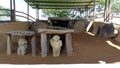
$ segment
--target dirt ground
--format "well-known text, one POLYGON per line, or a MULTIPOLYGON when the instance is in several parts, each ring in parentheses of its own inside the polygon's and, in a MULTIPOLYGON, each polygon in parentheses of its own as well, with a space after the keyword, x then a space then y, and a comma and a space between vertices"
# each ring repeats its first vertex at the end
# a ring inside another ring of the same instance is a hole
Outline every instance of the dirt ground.
POLYGON ((0 55, 0 64, 87 64, 100 63, 97 61, 103 61, 107 63, 113 63, 120 62, 120 51, 119 46, 120 48, 120 43, 114 40, 108 39, 104 39, 98 36, 92 36, 88 34, 84 33, 75 33, 77 34, 72 34, 73 39, 72 44, 73 42, 73 56, 70 56, 70 57, 66 55, 66 52, 64 47, 61 52, 61 56, 57 57, 52 57, 52 53, 51 49, 47 57, 42 58, 40 53, 38 52, 40 51, 38 47, 38 49, 37 56, 34 57, 29 53, 24 56, 17 56, 17 53, 15 52, 11 55, 10 56, 6 55, 5 51, 4 53, 3 51, 0 55), (114 47, 109 45, 110 44, 107 44, 106 40, 110 40, 111 42, 115 44, 115 46, 114 47))

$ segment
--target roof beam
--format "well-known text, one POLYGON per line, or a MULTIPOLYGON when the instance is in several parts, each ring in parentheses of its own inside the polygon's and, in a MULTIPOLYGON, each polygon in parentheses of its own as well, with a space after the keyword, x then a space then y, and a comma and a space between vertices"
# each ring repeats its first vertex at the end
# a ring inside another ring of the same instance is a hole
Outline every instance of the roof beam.
POLYGON ((49 9, 54 8, 56 9, 57 7, 58 9, 65 8, 80 8, 85 7, 83 8, 88 7, 93 7, 94 5, 94 1, 97 2, 99 2, 99 0, 25 0, 28 4, 29 2, 29 5, 33 8, 39 8, 37 9, 46 8, 51 8, 49 9))
POLYGON ((87 6, 88 6, 93 2, 95 1, 93 0, 89 2, 87 6))
MULTIPOLYGON (((38 3, 38 2, 41 3, 86 3, 95 2, 93 0, 91 1, 56 1, 58 0, 54 1, 48 1, 36 0, 29 0, 29 2, 35 2, 38 3)), ((96 2, 100 2, 97 0, 96 0, 96 2)), ((24 1, 28 2, 27 0, 24 1)))
POLYGON ((33 2, 29 2, 29 4, 33 4, 40 5, 77 5, 84 4, 82 5, 86 4, 87 5, 89 3, 41 3, 33 2))
MULTIPOLYGON (((53 7, 71 7, 75 6, 74 7, 82 6, 86 6, 88 5, 82 5, 84 4, 78 5, 59 5, 61 4, 55 5, 51 5, 47 4, 49 5, 46 4, 42 5, 39 4, 35 6, 40 6, 53 7)), ((32 6, 34 6, 34 4, 29 4, 32 6)), ((92 6, 95 4, 92 4, 88 6, 92 6)))
MULTIPOLYGON (((76 7, 77 6, 67 7, 52 7, 46 6, 48 7, 44 6, 40 6, 36 7, 37 6, 32 6, 33 8, 44 9, 72 9, 81 8, 85 8, 85 6, 78 6, 76 7)), ((90 8, 94 6, 92 6, 87 7, 90 8)))

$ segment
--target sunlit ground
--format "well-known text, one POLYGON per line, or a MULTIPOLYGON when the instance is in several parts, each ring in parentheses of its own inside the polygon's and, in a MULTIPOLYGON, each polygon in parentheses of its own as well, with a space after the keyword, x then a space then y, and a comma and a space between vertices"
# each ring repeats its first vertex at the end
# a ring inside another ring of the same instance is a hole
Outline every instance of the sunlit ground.
MULTIPOLYGON (((120 50, 120 46, 115 44, 111 41, 110 40, 106 40, 106 43, 112 47, 116 48, 116 49, 120 50)), ((108 63, 105 62, 107 61, 99 60, 98 63, 101 64, 120 64, 120 62, 108 63)))
POLYGON ((108 44, 113 47, 119 50, 120 50, 120 46, 115 44, 108 40, 106 41, 107 43, 108 44))
POLYGON ((88 32, 86 33, 92 36, 94 36, 96 35, 90 32, 88 32))
MULTIPOLYGON (((119 50, 120 50, 120 45, 117 45, 110 41, 111 40, 106 40, 106 43, 115 48, 119 50)), ((120 62, 115 62, 112 64, 120 64, 120 62)))

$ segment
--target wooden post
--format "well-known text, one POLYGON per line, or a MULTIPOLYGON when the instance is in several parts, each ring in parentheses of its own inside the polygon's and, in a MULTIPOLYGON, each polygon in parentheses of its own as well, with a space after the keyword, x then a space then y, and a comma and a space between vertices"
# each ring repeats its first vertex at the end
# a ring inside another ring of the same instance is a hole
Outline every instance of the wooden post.
POLYGON ((96 7, 95 9, 96 2, 95 1, 97 0, 94 0, 94 7, 93 16, 93 20, 94 22, 96 11, 96 7))
POLYGON ((47 35, 43 33, 41 33, 41 50, 42 54, 41 52, 42 57, 46 57, 47 55, 47 35))
POLYGON ((109 22, 109 20, 110 12, 109 14, 110 8, 110 0, 105 0, 105 4, 104 15, 104 22, 109 22))
POLYGON ((32 50, 31 53, 32 51, 32 56, 36 56, 36 37, 34 35, 31 39, 31 44, 32 50))
POLYGON ((71 33, 67 33, 66 36, 66 41, 65 39, 66 44, 67 54, 68 56, 72 56, 72 50, 73 52, 72 43, 72 38, 71 33))
POLYGON ((12 49, 12 42, 11 35, 9 33, 7 36, 7 55, 11 55, 12 49))
POLYGON ((95 19, 96 13, 96 7, 95 9, 96 2, 95 1, 97 0, 94 0, 94 6, 93 19, 93 31, 91 31, 95 34, 97 33, 95 32, 99 29, 94 27, 96 27, 95 19))
MULTIPOLYGON (((27 22, 29 22, 29 1, 27 4, 27 22)), ((30 0, 26 0, 28 1, 30 0)))
POLYGON ((17 1, 13 0, 13 21, 16 21, 16 2, 17 1))
POLYGON ((88 19, 88 7, 85 7, 85 18, 88 19))

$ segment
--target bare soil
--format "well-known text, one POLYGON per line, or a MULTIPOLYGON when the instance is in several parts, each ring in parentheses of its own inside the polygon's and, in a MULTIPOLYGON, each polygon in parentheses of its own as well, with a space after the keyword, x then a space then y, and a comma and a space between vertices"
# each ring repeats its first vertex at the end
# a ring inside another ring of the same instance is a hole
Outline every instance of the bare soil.
POLYGON ((37 56, 32 57, 30 53, 28 53, 24 56, 18 56, 16 52, 16 50, 14 47, 14 51, 11 56, 6 55, 6 52, 2 52, 0 55, 0 64, 89 64, 98 63, 98 61, 105 61, 107 63, 111 63, 120 62, 120 50, 114 47, 113 47, 106 43, 106 40, 110 40, 111 41, 116 45, 118 46, 116 47, 120 47, 120 43, 116 41, 113 39, 105 39, 98 36, 92 36, 85 33, 74 33, 73 35, 72 33, 73 41, 72 39, 73 49, 73 56, 67 56, 66 51, 64 47, 63 48, 61 52, 61 56, 57 57, 53 57, 52 55, 52 51, 50 48, 50 51, 47 57, 42 58, 40 52, 40 45, 37 46, 38 50, 37 48, 37 56))

